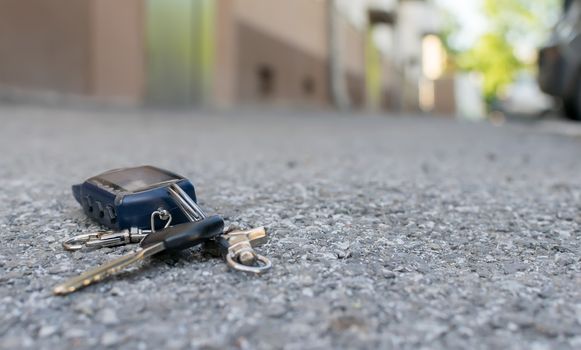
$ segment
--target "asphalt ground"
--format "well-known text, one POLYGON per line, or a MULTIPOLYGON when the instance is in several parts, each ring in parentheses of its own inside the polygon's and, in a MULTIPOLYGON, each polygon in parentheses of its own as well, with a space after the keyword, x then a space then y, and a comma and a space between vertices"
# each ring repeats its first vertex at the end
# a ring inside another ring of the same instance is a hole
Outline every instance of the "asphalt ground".
POLYGON ((166 349, 332 349, 347 348, 376 349, 572 349, 581 347, 580 203, 581 189, 581 139, 545 130, 536 123, 506 124, 501 127, 426 116, 382 116, 303 112, 212 113, 196 112, 67 110, 3 106, 0 115, 0 349, 77 349, 81 348, 166 349), (274 268, 260 277, 229 271, 222 260, 205 255, 198 249, 156 257, 103 282, 62 298, 51 294, 52 287, 67 278, 133 250, 132 245, 70 253, 61 248, 62 239, 101 228, 86 217, 72 197, 70 186, 104 170, 143 164, 157 165, 189 177, 196 185, 199 201, 209 212, 222 214, 228 223, 246 227, 266 225, 271 240, 257 250, 272 259, 274 268))

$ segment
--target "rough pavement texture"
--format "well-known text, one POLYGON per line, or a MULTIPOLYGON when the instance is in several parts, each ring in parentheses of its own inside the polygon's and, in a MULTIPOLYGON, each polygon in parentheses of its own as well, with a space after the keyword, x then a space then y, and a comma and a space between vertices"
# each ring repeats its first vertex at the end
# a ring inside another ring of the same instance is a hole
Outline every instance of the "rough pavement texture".
POLYGON ((375 349, 482 349, 489 348, 548 349, 581 347, 581 277, 580 272, 581 204, 581 139, 544 133, 528 125, 497 127, 424 117, 387 117, 279 113, 235 114, 91 111, 1 107, 0 116, 0 349, 63 349, 67 348, 188 349, 299 349, 358 348, 375 349), (70 193, 70 185, 109 168, 152 163, 192 178, 203 206, 242 226, 267 225, 271 241, 258 250, 273 259, 274 269, 261 278, 228 271, 224 263, 197 250, 154 258, 118 276, 65 297, 51 296, 51 288, 66 278, 132 250, 130 246, 71 253, 63 250, 60 243, 67 236, 99 229, 85 217, 70 193))

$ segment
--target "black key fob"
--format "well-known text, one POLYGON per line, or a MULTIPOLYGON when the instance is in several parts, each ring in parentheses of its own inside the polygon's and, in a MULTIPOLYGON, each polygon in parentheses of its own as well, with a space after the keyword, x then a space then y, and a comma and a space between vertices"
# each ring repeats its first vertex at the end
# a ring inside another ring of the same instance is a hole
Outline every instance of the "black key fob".
POLYGON ((163 242, 166 250, 173 251, 183 250, 202 243, 210 239, 223 234, 224 228, 224 222, 221 216, 214 215, 197 222, 190 222, 174 226, 158 231, 149 234, 142 240, 140 246, 146 248, 156 243, 163 242))
MULTIPOLYGON (((175 185, 182 191, 195 203, 196 196, 193 184, 186 178, 164 169, 151 166, 140 166, 138 167, 117 169, 108 171, 90 178, 82 183, 72 187, 75 199, 82 205, 83 209, 88 216, 111 229, 116 230, 128 229, 134 227, 142 229, 149 229, 151 213, 161 208, 167 210, 172 216, 172 224, 178 224, 190 221, 167 192, 170 186, 175 185)), ((161 228, 166 223, 157 221, 156 228, 161 228)))

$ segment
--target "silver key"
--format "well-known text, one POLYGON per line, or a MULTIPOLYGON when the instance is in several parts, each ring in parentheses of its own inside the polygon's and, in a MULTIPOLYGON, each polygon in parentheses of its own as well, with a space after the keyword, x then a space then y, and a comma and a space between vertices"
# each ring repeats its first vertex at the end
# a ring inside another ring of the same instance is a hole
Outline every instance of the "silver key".
POLYGON ((57 295, 64 295, 74 292, 79 289, 100 281, 109 276, 132 264, 165 250, 170 250, 174 251, 186 249, 222 234, 224 229, 224 223, 221 217, 217 216, 211 216, 201 222, 193 223, 186 223, 167 228, 150 234, 140 242, 141 249, 123 256, 98 267, 85 272, 80 275, 69 280, 62 284, 58 285, 53 289, 53 293, 57 295))
POLYGON ((57 295, 65 295, 76 291, 79 289, 100 281, 109 276, 116 273, 127 266, 160 252, 165 249, 163 241, 146 248, 133 252, 98 267, 85 272, 78 276, 69 280, 62 284, 58 285, 53 289, 53 293, 57 295))

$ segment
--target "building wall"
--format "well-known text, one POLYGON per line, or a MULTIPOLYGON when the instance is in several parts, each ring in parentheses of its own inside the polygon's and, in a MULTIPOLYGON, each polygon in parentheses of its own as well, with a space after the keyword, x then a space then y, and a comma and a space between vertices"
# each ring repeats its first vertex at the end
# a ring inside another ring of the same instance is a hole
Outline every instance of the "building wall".
POLYGON ((236 32, 235 11, 235 0, 221 0, 216 3, 216 7, 215 16, 216 20, 215 25, 216 38, 215 43, 215 68, 213 83, 213 87, 214 103, 219 106, 230 106, 236 103, 238 78, 236 74, 236 69, 238 53, 237 47, 235 41, 236 32))
POLYGON ((91 24, 91 67, 90 74, 91 82, 90 93, 98 97, 124 101, 131 103, 139 103, 142 99, 145 91, 145 55, 144 48, 145 34, 144 4, 142 0, 92 0, 90 10, 92 19, 91 24))
POLYGON ((358 29, 350 22, 345 18, 340 18, 340 35, 342 42, 343 63, 346 70, 350 74, 360 76, 365 76, 365 46, 366 34, 365 30, 358 29))
POLYGON ((454 93, 455 89, 455 81, 453 77, 443 77, 434 81, 434 105, 433 112, 444 115, 453 116, 456 112, 456 102, 454 93))
POLYGON ((436 32, 439 26, 438 17, 431 3, 423 1, 403 1, 399 4, 397 14, 398 18, 396 34, 397 49, 394 54, 397 63, 401 65, 401 69, 405 70, 406 78, 417 83, 422 77, 422 39, 426 34, 436 32))
MULTIPOLYGON (((226 105, 237 103, 248 104, 270 103, 279 104, 330 105, 328 66, 329 49, 328 12, 326 1, 301 0, 286 1, 282 0, 222 0, 217 6, 217 64, 214 93, 219 104, 226 105)), ((357 28, 345 18, 340 18, 339 25, 347 87, 351 100, 356 107, 364 107, 366 98, 365 83, 365 32, 357 28)))
POLYGON ((401 107, 401 88, 400 84, 401 78, 397 71, 393 61, 387 57, 383 57, 382 62, 382 85, 381 104, 381 108, 385 110, 399 110, 401 107))
POLYGON ((284 104, 319 105, 328 103, 327 80, 327 65, 325 61, 284 41, 279 40, 265 32, 244 23, 237 23, 238 56, 237 69, 237 100, 243 103, 260 103, 286 105, 284 104))
POLYGON ((328 51, 327 46, 326 17, 327 18, 325 1, 301 0, 236 0, 234 3, 237 22, 252 26, 259 30, 267 33, 274 38, 284 42, 298 50, 303 51, 319 59, 326 59, 328 51))
MULTIPOLYGON (((259 104, 330 105, 328 61, 329 55, 328 10, 326 1, 304 0, 171 0, 74 0, 0 0, 0 86, 5 86, 91 96, 112 101, 120 100, 135 103, 150 102, 171 105, 200 105, 211 101, 220 105, 259 104)), ((347 87, 355 106, 365 106, 365 33, 343 19, 340 23, 347 87)))
POLYGON ((339 23, 339 34, 341 38, 341 42, 342 48, 341 52, 343 56, 342 61, 344 67, 346 78, 347 90, 352 106, 357 108, 364 107, 366 103, 366 63, 365 59, 366 41, 365 32, 357 28, 349 21, 345 18, 341 17, 339 23))
POLYGON ((139 102, 143 95, 144 79, 143 24, 142 0, 125 0, 121 2, 114 0, 48 0, 0 0, 0 86, 33 91, 49 91, 75 95, 89 95, 108 99, 129 101, 133 103, 139 102))
POLYGON ((215 93, 219 104, 231 104, 235 103, 250 104, 266 103, 281 104, 328 104, 327 64, 328 48, 326 26, 327 20, 326 5, 324 1, 301 0, 288 1, 280 0, 226 0, 220 2, 217 8, 217 66, 215 78, 215 93))
POLYGON ((91 51, 90 42, 90 0, 69 0, 0 0, 0 85, 19 88, 39 90, 48 90, 66 93, 84 94, 90 90, 90 81, 89 72, 91 51))

